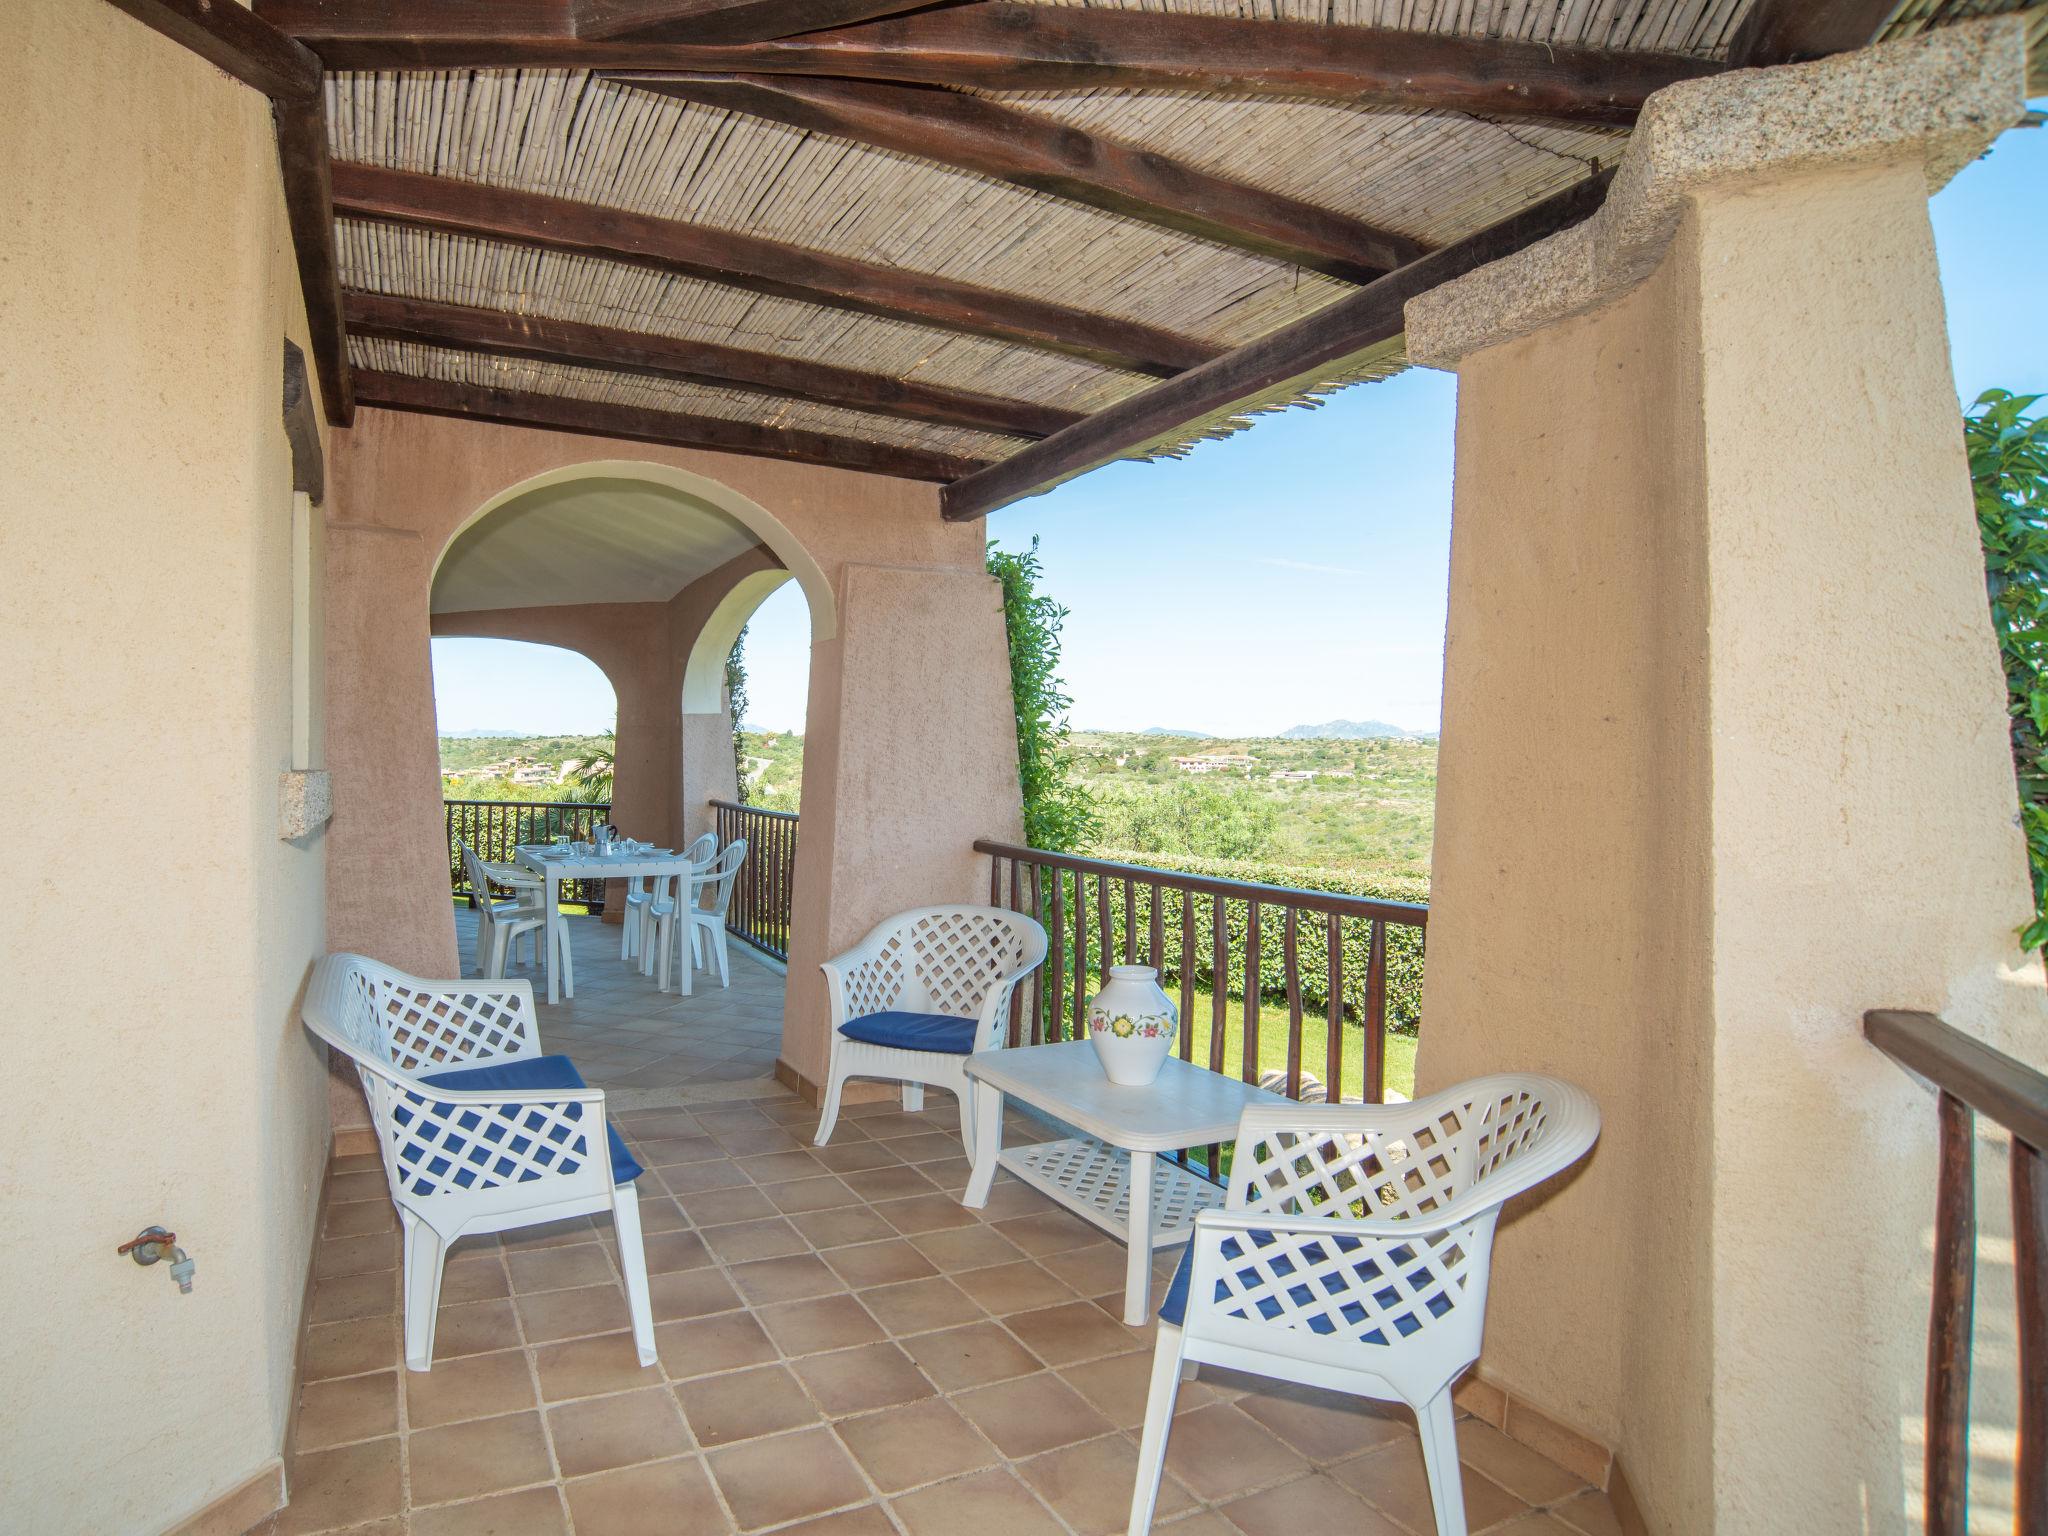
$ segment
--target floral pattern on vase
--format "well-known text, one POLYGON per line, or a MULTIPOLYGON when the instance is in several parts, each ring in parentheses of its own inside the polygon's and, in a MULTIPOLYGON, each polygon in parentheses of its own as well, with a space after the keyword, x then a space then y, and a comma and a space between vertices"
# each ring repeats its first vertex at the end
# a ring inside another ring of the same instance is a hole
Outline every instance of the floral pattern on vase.
POLYGON ((1113 1084, 1144 1087, 1156 1079, 1171 1049, 1178 1029, 1177 1009, 1158 983, 1157 972, 1149 966, 1111 966, 1109 981, 1090 1002, 1087 1014, 1091 1041, 1106 1075, 1113 1084))

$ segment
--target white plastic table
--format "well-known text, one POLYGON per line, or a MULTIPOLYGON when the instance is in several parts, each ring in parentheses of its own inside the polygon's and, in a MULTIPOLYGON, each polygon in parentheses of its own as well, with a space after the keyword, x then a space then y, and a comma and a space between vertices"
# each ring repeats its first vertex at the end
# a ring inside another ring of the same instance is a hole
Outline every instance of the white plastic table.
POLYGON ((1197 1211, 1223 1204, 1223 1190, 1156 1154, 1233 1140, 1244 1108, 1254 1104, 1286 1104, 1284 1097, 1170 1057, 1155 1082, 1140 1088, 1109 1083, 1088 1040, 973 1053, 964 1068, 974 1085, 974 1168, 963 1202, 974 1209, 986 1205, 997 1165, 1127 1244, 1124 1321, 1141 1326, 1149 1315, 1152 1252, 1188 1240, 1197 1211), (1001 1145, 1004 1099, 1028 1103, 1081 1130, 1083 1136, 1004 1150, 1001 1145))
POLYGON ((567 942, 559 909, 561 883, 566 880, 607 880, 639 877, 670 878, 689 871, 692 863, 684 856, 664 849, 630 855, 585 853, 577 849, 561 850, 551 845, 519 845, 514 852, 518 864, 544 878, 544 950, 549 1004, 558 1004, 564 994, 573 997, 573 972, 565 984, 557 958, 557 942, 567 942))

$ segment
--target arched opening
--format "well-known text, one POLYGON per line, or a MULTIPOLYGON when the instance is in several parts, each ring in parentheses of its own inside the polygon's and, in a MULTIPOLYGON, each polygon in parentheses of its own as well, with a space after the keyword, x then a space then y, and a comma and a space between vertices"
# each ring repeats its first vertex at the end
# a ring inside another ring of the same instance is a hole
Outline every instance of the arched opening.
MULTIPOLYGON (((726 661, 743 626, 779 588, 789 590, 807 634, 833 631, 832 594, 816 564, 764 508, 705 478, 662 466, 608 460, 532 477, 490 498, 450 536, 433 570, 430 609, 435 646, 485 646, 461 665, 497 665, 506 675, 473 680, 482 694, 512 700, 547 691, 541 674, 561 670, 552 661, 529 677, 531 660, 574 652, 608 680, 617 708, 608 744, 557 731, 527 745, 510 775, 546 792, 551 806, 523 807, 491 850, 515 868, 568 870, 519 849, 562 836, 577 842, 600 826, 672 856, 713 830, 722 848, 752 825, 719 825, 712 801, 743 808, 725 689, 726 661), (578 782, 598 746, 608 745, 609 793, 600 797, 578 782)), ((543 888, 500 888, 499 898, 529 902, 553 937, 506 969, 533 978, 545 1045, 574 1055, 589 1082, 656 1091, 770 1074, 780 1037, 783 978, 770 959, 786 955, 786 917, 759 957, 720 923, 701 919, 692 967, 691 913, 671 909, 666 937, 642 923, 653 896, 669 894, 668 873, 600 880, 609 866, 582 866, 587 882, 559 874, 553 903, 543 888), (717 1040, 692 1027, 717 1011, 717 1040)), ((743 864, 747 912, 759 917, 764 892, 787 891, 793 866, 794 826, 747 839, 770 866, 766 880, 743 864)), ((464 956, 483 961, 466 900, 456 916, 464 956)), ((539 698, 506 718, 543 722, 539 698)), ((444 757, 474 756, 444 739, 444 757)))

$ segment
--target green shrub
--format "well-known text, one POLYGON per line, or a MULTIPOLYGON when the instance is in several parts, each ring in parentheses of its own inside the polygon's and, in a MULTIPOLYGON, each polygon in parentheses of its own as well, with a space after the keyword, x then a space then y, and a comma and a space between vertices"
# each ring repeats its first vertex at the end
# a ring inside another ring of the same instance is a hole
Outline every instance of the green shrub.
POLYGON ((990 544, 986 567, 1001 587, 1012 683, 1020 783, 1026 842, 1034 847, 1065 852, 1082 845, 1092 832, 1095 818, 1087 795, 1077 780, 1068 742, 1068 700, 1058 677, 1059 635, 1068 611, 1036 588, 1041 572, 1035 537, 1027 552, 1008 552, 990 544))

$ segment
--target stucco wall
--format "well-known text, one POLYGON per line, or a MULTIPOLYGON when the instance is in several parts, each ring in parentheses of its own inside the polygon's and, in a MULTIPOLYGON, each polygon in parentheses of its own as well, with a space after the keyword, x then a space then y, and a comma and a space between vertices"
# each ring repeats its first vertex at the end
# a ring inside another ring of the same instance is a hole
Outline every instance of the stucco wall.
POLYGON ((1708 1246, 1710 1052, 1708 1048, 1705 656, 1697 354, 1671 340, 1695 332, 1691 261, 1678 253, 1652 281, 1609 310, 1476 355, 1460 371, 1449 614, 1420 1078, 1425 1092, 1494 1070, 1540 1070, 1583 1084, 1601 1104, 1604 1126, 1599 1146, 1575 1174, 1511 1211, 1498 1233, 1484 1372, 1500 1386, 1622 1453, 1666 1531, 1703 1532, 1711 1525, 1708 1246))
POLYGON ((812 600, 813 653, 803 832, 797 875, 798 947, 792 959, 785 1056, 812 1077, 822 1056, 823 990, 812 982, 828 935, 857 934, 889 911, 892 886, 830 858, 834 821, 815 797, 820 764, 840 764, 851 777, 863 815, 887 813, 902 836, 900 860, 932 852, 919 901, 971 899, 974 887, 972 836, 1014 834, 1020 822, 1000 611, 983 572, 983 525, 943 523, 932 485, 798 464, 371 409, 334 437, 329 511, 335 539, 377 551, 329 581, 329 754, 337 805, 329 895, 333 924, 354 946, 414 970, 445 973, 456 962, 452 915, 441 865, 442 828, 426 612, 433 567, 451 537, 488 503, 538 476, 589 464, 614 477, 673 469, 705 477, 746 503, 733 511, 788 562, 812 600), (837 659, 843 645, 882 674, 859 685, 852 711, 844 707, 837 659), (965 751, 984 755, 961 798, 944 771, 965 751), (976 786, 997 781, 1007 760, 1007 805, 992 805, 976 786), (895 581, 855 579, 867 566, 897 572, 895 581), (940 798, 960 806, 960 814, 922 815, 940 798), (907 655, 901 637, 916 634, 930 655, 907 655), (821 916, 812 939, 802 933, 808 912, 821 916))
POLYGON ((1702 188, 1652 280, 1606 308, 1469 356, 1462 362, 1450 629, 1422 1080, 1425 1089, 1501 1065, 1539 1067, 1585 1082, 1602 1101, 1603 1143, 1580 1175, 1503 1228, 1484 1371, 1507 1387, 1616 1448, 1651 1529, 1660 1533, 1904 1531, 1920 1404, 1934 1165, 1930 1096, 1860 1037, 1871 1006, 1925 1007, 2029 1060, 2048 1055, 2040 969, 2011 948, 2030 896, 1925 200, 1918 161, 1702 188))
POLYGON ((106 4, 25 0, 8 8, 8 46, 0 52, 0 184, 8 193, 0 240, 0 581, 0 714, 18 726, 18 749, 40 764, 35 812, 15 829, 12 890, 0 942, 8 989, 9 1108, 0 1121, 0 1232, 8 1387, 0 1421, 0 1526, 38 1533, 159 1532, 266 1469, 279 1455, 326 1128, 319 1062, 295 1019, 297 992, 322 943, 323 838, 277 839, 278 775, 291 766, 291 473, 280 417, 282 340, 306 344, 265 102, 106 4), (173 1227, 198 1264, 194 1293, 114 1255, 114 1246, 157 1221, 173 1227))

